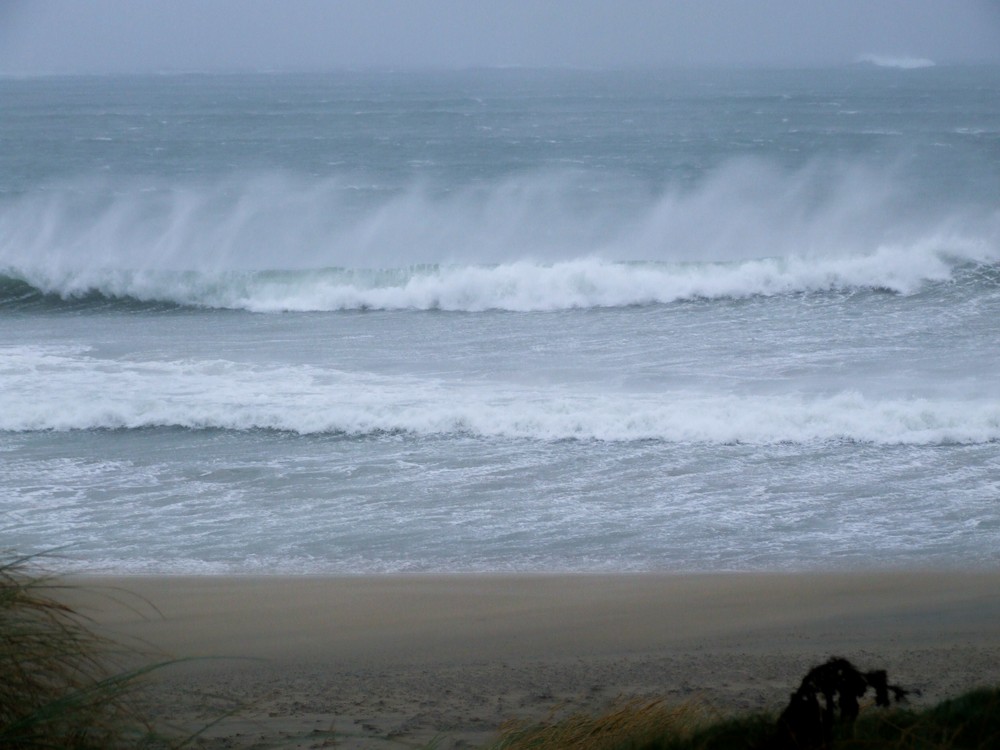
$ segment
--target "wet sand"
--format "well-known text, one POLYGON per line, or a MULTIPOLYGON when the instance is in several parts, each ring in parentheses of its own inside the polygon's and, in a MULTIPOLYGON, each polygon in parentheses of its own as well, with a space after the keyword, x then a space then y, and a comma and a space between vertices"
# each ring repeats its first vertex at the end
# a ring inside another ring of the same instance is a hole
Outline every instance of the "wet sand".
POLYGON ((675 702, 697 700, 720 712, 780 708, 807 669, 833 655, 845 656, 863 668, 887 668, 891 681, 924 691, 918 702, 933 702, 978 685, 1000 685, 1000 573, 874 573, 792 574, 277 577, 109 577, 73 579, 97 591, 83 605, 110 634, 177 657, 203 657, 161 670, 149 683, 157 718, 180 727, 202 726, 223 708, 240 703, 241 711, 207 730, 201 742, 208 747, 317 747, 420 746, 436 738, 441 749, 487 743, 505 720, 542 718, 556 711, 597 711, 621 697, 660 696, 675 702))

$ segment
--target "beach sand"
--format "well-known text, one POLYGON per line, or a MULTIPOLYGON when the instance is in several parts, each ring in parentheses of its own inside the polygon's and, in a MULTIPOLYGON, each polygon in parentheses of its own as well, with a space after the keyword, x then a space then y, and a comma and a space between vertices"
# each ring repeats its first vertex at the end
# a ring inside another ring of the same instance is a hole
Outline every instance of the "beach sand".
POLYGON ((671 702, 698 701, 720 712, 781 708, 808 668, 838 654, 866 669, 887 668, 891 681, 923 691, 916 704, 931 703, 975 686, 1000 684, 1000 573, 879 572, 840 574, 790 574, 280 577, 145 577, 73 579, 90 591, 77 601, 110 634, 177 657, 205 657, 166 668, 150 679, 149 695, 157 720, 184 728, 203 726, 227 706, 242 705, 241 711, 206 730, 200 742, 209 747, 418 747, 435 739, 441 749, 488 743, 504 721, 541 719, 553 712, 598 711, 619 698, 662 696, 671 702))

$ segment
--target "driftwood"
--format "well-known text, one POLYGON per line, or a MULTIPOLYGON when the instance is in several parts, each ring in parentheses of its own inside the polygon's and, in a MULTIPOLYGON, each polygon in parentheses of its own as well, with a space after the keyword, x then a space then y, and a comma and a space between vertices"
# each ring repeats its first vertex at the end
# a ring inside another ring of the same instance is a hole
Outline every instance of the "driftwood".
POLYGON ((845 658, 832 658, 828 662, 810 669, 779 718, 771 747, 777 750, 820 750, 829 746, 836 724, 852 724, 860 711, 859 701, 869 689, 874 690, 876 706, 888 707, 892 701, 901 702, 912 692, 888 683, 885 669, 861 673, 845 658))

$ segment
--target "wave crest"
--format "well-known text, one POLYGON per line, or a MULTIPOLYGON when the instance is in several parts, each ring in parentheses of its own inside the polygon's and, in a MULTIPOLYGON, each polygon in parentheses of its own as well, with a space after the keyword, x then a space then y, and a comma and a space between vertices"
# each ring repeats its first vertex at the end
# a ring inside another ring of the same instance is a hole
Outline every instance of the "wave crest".
POLYGON ((233 273, 89 271, 52 278, 38 272, 8 271, 8 277, 0 277, 0 305, 11 307, 65 302, 73 307, 139 303, 267 312, 325 312, 349 310, 548 311, 583 308, 636 306, 699 299, 729 299, 799 293, 865 290, 882 290, 905 294, 917 292, 925 283, 948 280, 975 249, 967 247, 956 258, 954 241, 949 255, 930 245, 922 249, 885 247, 866 257, 808 259, 802 257, 778 258, 711 264, 619 263, 590 258, 545 265, 527 261, 491 266, 427 266, 378 270, 323 269, 312 271, 258 272, 233 273))
POLYGON ((851 390, 827 395, 752 395, 692 391, 610 392, 581 385, 535 388, 500 382, 452 382, 439 379, 354 373, 310 366, 255 366, 226 361, 137 362, 100 360, 84 349, 24 347, 0 351, 0 430, 11 432, 172 427, 188 429, 276 430, 305 435, 328 434, 370 438, 384 433, 545 440, 658 441, 760 444, 841 440, 889 444, 985 443, 1000 440, 1000 404, 991 400, 940 398, 872 398, 851 390))

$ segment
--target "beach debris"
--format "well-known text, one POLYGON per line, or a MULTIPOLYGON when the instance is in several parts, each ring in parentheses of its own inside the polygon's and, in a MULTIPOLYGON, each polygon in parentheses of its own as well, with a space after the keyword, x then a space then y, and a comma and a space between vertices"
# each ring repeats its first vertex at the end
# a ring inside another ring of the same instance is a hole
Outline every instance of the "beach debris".
POLYGON ((862 672, 843 657, 835 657, 813 668, 807 673, 779 718, 772 747, 778 750, 817 750, 829 747, 836 724, 851 724, 857 718, 860 708, 859 700, 870 689, 874 690, 876 707, 889 707, 892 701, 899 703, 914 692, 888 683, 886 670, 862 672))

